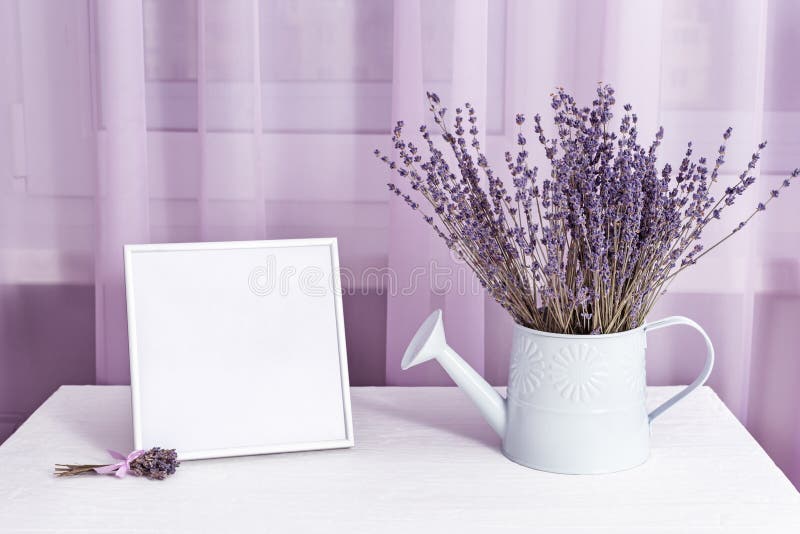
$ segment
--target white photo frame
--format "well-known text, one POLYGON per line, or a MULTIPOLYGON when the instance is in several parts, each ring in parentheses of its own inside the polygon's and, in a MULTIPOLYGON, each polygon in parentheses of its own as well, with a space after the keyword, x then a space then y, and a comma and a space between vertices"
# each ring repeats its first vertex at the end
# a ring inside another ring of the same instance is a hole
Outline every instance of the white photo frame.
POLYGON ((354 443, 336 238, 313 239, 199 243, 129 245, 124 246, 134 437, 136 450, 158 446, 176 449, 181 460, 351 447, 354 443))

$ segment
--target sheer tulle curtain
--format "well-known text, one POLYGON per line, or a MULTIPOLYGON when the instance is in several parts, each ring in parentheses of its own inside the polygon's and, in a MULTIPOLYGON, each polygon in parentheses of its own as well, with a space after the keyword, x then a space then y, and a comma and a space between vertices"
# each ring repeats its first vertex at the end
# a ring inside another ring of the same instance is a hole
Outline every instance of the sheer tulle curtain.
MULTIPOLYGON (((469 100, 481 118, 481 140, 493 165, 503 167, 503 153, 515 140, 514 113, 551 115, 547 97, 555 86, 566 86, 582 100, 590 99, 599 80, 616 85, 620 102, 632 102, 640 116, 642 136, 665 126, 664 161, 678 162, 690 138, 697 153, 714 156, 725 127, 734 126, 725 179, 735 179, 760 139, 770 139, 757 192, 707 238, 724 235, 800 161, 800 75, 795 67, 800 7, 793 0, 559 1, 511 0, 62 0, 0 0, 0 90, 1 238, 0 438, 60 383, 123 383, 129 380, 121 248, 123 243, 337 236, 344 270, 344 306, 352 384, 449 384, 436 365, 400 372, 402 349, 420 321, 434 308, 443 308, 449 341, 494 384, 506 383, 510 321, 501 309, 473 288, 474 280, 415 215, 388 195, 386 171, 372 155, 374 147, 391 152, 388 136, 394 121, 404 119, 409 133, 428 119, 424 91, 437 91, 451 110, 469 100)), ((653 315, 684 314, 700 322, 714 339, 720 358, 710 383, 785 470, 800 480, 800 421, 796 418, 800 303, 800 223, 797 192, 791 189, 751 228, 711 254, 675 282, 653 315)), ((701 341, 679 331, 651 336, 648 367, 651 384, 687 383, 700 368, 701 341)))
POLYGON ((218 2, 131 2, 123 1, 90 3, 96 27, 97 72, 99 107, 97 139, 97 218, 95 257, 96 345, 97 380, 101 383, 125 383, 129 378, 123 266, 120 250, 124 244, 156 241, 264 239, 266 235, 266 207, 263 169, 260 7, 258 0, 218 2), (175 35, 177 43, 169 43, 171 23, 191 35, 175 35), (181 127, 190 126, 190 132, 180 132, 181 127))

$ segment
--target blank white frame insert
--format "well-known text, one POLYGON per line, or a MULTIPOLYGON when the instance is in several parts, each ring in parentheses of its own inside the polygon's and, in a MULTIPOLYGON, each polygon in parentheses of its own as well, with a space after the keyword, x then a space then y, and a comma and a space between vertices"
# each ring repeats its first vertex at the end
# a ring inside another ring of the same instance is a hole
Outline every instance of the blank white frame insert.
POLYGON ((155 446, 177 449, 180 460, 350 447, 354 445, 336 238, 204 243, 128 245, 124 248, 135 449, 145 449, 155 446))

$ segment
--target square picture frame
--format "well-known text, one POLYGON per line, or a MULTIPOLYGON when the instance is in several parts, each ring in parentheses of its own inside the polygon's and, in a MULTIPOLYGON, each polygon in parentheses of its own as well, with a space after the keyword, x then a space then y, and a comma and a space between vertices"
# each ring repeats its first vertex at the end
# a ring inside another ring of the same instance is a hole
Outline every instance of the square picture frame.
POLYGON ((137 450, 158 446, 176 449, 181 460, 211 458, 350 447, 354 445, 337 242, 335 238, 126 245, 124 249, 130 359, 134 446, 137 450))

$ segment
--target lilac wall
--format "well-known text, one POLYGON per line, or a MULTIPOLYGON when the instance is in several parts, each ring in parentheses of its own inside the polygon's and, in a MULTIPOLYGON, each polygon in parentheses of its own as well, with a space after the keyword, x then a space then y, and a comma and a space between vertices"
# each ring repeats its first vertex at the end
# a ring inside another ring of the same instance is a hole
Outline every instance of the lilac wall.
POLYGON ((93 384, 95 379, 94 358, 94 304, 93 287, 72 285, 53 286, 41 285, 4 286, 0 287, 0 304, 2 308, 0 327, 0 441, 4 439, 54 391, 62 384, 93 384))

